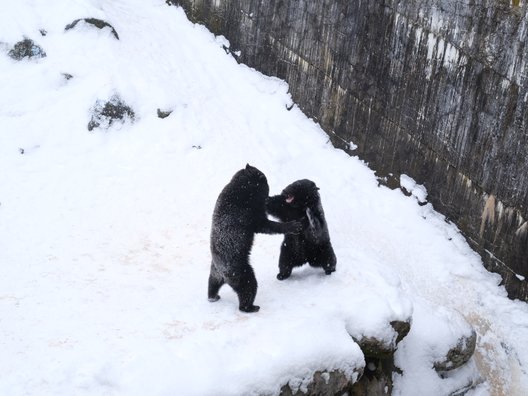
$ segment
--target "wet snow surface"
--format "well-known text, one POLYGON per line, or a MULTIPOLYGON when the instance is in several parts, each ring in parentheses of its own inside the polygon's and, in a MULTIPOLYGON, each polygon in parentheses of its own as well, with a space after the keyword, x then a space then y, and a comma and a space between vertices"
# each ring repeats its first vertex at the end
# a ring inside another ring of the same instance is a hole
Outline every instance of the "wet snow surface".
POLYGON ((0 4, 0 351, 0 395, 168 395, 276 394, 284 383, 303 388, 316 370, 340 369, 353 379, 365 364, 362 353, 351 337, 374 336, 388 342, 396 336, 387 323, 412 317, 413 328, 394 356, 403 374, 394 376, 396 395, 446 395, 468 384, 483 381, 470 395, 522 395, 528 387, 528 305, 507 299, 498 276, 486 272, 457 229, 428 205, 420 206, 417 201, 427 193, 406 177, 406 188, 419 188, 411 196, 379 186, 373 173, 363 162, 331 147, 323 131, 292 104, 287 84, 239 64, 221 48, 228 42, 189 22, 181 9, 167 6, 163 0, 68 1, 40 2, 19 0, 0 4), (232 175, 248 162, 266 173, 272 195, 296 179, 309 178, 318 184, 338 261, 337 271, 330 276, 307 266, 295 270, 290 279, 280 282, 276 277, 281 236, 257 235, 251 259, 259 284, 256 303, 262 307, 258 314, 239 313, 236 295, 225 285, 220 302, 207 302, 210 222, 215 200, 232 175), (478 331, 477 354, 466 366, 442 378, 430 367, 467 329, 466 320, 478 331), (93 104, 119 95, 135 112, 134 122, 114 123, 109 130, 87 129, 93 104), (27 36, 46 51, 47 58, 15 60, 7 52, 27 36), (116 41, 110 28, 96 29, 84 24, 65 32, 64 27, 79 18, 99 18, 111 24, 120 36, 116 41), (173 111, 167 119, 157 117, 157 109, 173 111))

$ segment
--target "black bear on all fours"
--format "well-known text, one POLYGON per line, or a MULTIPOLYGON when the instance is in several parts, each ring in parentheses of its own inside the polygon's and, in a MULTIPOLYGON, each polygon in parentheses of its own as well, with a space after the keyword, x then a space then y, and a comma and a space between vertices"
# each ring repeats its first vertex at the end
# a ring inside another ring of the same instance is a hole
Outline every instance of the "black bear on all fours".
POLYGON ((257 281, 252 267, 249 262, 249 258, 255 233, 275 234, 282 233, 301 232, 301 222, 295 221, 284 223, 275 222, 268 219, 266 213, 266 202, 269 192, 269 188, 266 177, 261 171, 247 164, 246 167, 235 174, 219 195, 213 214, 210 245, 212 258, 208 287, 208 295, 209 301, 215 302, 220 298, 218 294, 220 288, 225 283, 231 286, 238 295, 240 310, 246 312, 255 312, 259 310, 259 306, 253 305, 257 290, 257 281))
POLYGON ((291 274, 293 268, 307 263, 314 267, 322 267, 328 276, 336 269, 336 257, 331 244, 329 233, 317 186, 312 180, 303 179, 296 181, 285 188, 281 194, 269 198, 266 205, 268 213, 284 222, 298 220, 302 222, 302 232, 295 235, 286 235, 282 244, 279 261, 279 273, 276 277, 280 280, 288 278, 291 274))

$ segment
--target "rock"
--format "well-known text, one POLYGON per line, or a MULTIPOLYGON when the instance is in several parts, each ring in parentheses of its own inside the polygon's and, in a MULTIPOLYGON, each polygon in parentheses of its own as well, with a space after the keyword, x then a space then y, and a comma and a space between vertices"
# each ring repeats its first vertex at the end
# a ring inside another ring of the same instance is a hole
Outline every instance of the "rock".
POLYGON ((84 18, 82 19, 78 19, 67 25, 65 28, 66 31, 70 30, 74 28, 78 25, 79 21, 93 26, 99 29, 102 29, 106 27, 110 28, 112 33, 117 40, 119 40, 119 37, 114 27, 107 22, 99 19, 93 18, 84 18))
POLYGON ((168 117, 172 112, 172 110, 161 110, 159 107, 157 110, 157 114, 159 118, 163 119, 168 117))
MULTIPOLYGON (((312 382, 307 387, 306 392, 299 389, 294 392, 288 383, 281 388, 280 395, 283 396, 330 396, 342 394, 353 385, 354 381, 350 381, 345 374, 337 370, 329 372, 325 371, 319 371, 315 372, 312 382)), ((358 373, 358 377, 362 374, 358 373)))
POLYGON ((27 154, 32 153, 40 148, 40 145, 33 145, 25 148, 23 147, 19 147, 18 150, 19 154, 23 155, 27 154))
POLYGON ((378 171, 376 171, 376 177, 378 181, 378 186, 384 186, 392 190, 394 190, 400 188, 400 182, 398 177, 392 173, 386 173, 378 171))
POLYGON ((363 376, 348 390, 348 395, 359 396, 386 395, 391 395, 393 386, 392 380, 393 372, 400 372, 398 368, 394 366, 392 359, 385 359, 365 358, 366 364, 363 376))
POLYGON ((365 357, 366 366, 364 371, 364 375, 349 389, 351 395, 380 395, 389 394, 392 390, 392 374, 399 371, 394 362, 394 354, 400 341, 408 334, 411 328, 411 319, 404 321, 392 321, 387 325, 390 325, 395 333, 391 340, 382 340, 372 336, 352 337, 359 346, 365 357))
POLYGON ((365 356, 369 357, 382 358, 388 358, 394 353, 395 349, 395 344, 387 344, 385 341, 379 340, 373 337, 364 337, 355 341, 357 342, 365 356))
POLYGON ((118 95, 115 95, 105 102, 98 99, 91 110, 92 116, 88 126, 88 130, 91 131, 95 128, 107 129, 117 121, 124 124, 127 120, 131 122, 135 121, 135 113, 129 106, 124 103, 118 95))
POLYGON ((458 368, 467 363, 472 356, 475 350, 477 335, 474 329, 469 336, 462 336, 458 341, 456 345, 448 351, 444 359, 434 362, 433 368, 437 371, 449 371, 458 368))
POLYGON ((395 351, 396 351, 397 345, 409 332, 411 327, 410 319, 407 321, 393 321, 389 323, 396 333, 395 338, 390 341, 377 339, 377 338, 368 336, 358 337, 352 337, 359 346, 366 357, 377 358, 382 359, 391 358, 395 351))
POLYGON ((409 350, 422 351, 424 364, 440 373, 459 368, 467 363, 473 355, 476 345, 476 332, 463 315, 454 309, 425 301, 414 304, 413 325, 409 335, 405 339, 404 344, 396 364, 408 356, 409 350))
POLYGON ((30 38, 25 38, 25 39, 15 44, 13 48, 7 54, 13 59, 17 60, 21 60, 25 58, 42 58, 46 57, 46 53, 40 46, 36 44, 30 38))
POLYGON ((396 332, 397 333, 397 337, 395 341, 396 346, 407 334, 408 334, 411 328, 411 319, 410 319, 406 321, 391 321, 390 324, 396 332))

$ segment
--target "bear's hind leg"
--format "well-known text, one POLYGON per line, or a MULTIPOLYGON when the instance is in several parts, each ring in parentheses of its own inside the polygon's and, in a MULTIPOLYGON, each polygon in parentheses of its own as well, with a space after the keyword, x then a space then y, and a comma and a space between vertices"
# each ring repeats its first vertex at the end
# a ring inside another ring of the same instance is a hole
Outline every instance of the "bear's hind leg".
POLYGON ((326 275, 330 275, 336 271, 336 257, 331 245, 328 245, 323 247, 319 247, 316 251, 310 255, 309 264, 314 267, 320 267, 324 270, 326 275))
POLYGON ((292 270, 293 269, 289 266, 280 266, 279 264, 279 272, 277 275, 277 279, 280 280, 284 280, 291 276, 292 270))
POLYGON ((251 266, 247 265, 235 282, 230 282, 228 279, 228 282, 237 294, 239 301, 239 307, 240 311, 250 313, 259 311, 260 307, 253 304, 255 299, 258 285, 254 272, 251 266))
POLYGON ((328 245, 325 254, 326 258, 325 263, 323 266, 326 275, 330 275, 331 273, 336 271, 336 266, 337 260, 335 254, 331 245, 328 245))
POLYGON ((208 300, 211 302, 219 301, 220 297, 218 294, 220 287, 225 283, 223 278, 216 270, 212 264, 211 267, 208 285, 208 300))
POLYGON ((294 267, 302 265, 304 262, 304 256, 302 251, 301 244, 295 237, 289 237, 287 236, 282 244, 279 259, 279 272, 277 275, 277 280, 283 280, 288 278, 291 274, 294 267))

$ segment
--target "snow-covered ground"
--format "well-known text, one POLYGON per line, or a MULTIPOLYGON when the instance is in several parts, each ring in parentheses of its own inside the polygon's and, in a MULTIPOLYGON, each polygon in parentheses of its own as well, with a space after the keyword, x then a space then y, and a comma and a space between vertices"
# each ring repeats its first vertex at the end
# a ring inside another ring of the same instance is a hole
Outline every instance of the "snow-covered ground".
POLYGON ((413 196, 379 186, 373 172, 361 161, 333 148, 321 129, 291 104, 287 83, 240 65, 221 48, 228 42, 189 22, 181 9, 167 6, 163 0, 57 0, 52 2, 23 0, 0 3, 0 395, 229 395, 277 393, 284 383, 302 387, 316 370, 340 369, 352 378, 365 365, 362 353, 350 336, 365 334, 388 340, 395 336, 386 323, 413 317, 412 331, 399 345, 395 360, 404 373, 394 377, 396 395, 446 395, 472 381, 483 381, 470 395, 525 395, 528 389, 528 305, 508 299, 498 276, 488 273, 455 227, 429 205, 419 206, 417 199, 425 199, 426 191, 406 177, 403 184, 416 190, 413 196), (309 178, 318 183, 338 261, 337 271, 330 276, 307 266, 295 270, 291 278, 282 282, 275 279, 281 236, 257 235, 251 258, 259 284, 256 302, 262 309, 256 314, 240 313, 235 293, 225 285, 219 302, 208 303, 206 293, 210 261, 209 236, 211 216, 216 197, 232 175, 249 162, 266 173, 272 195, 296 179, 309 178), (476 356, 465 366, 442 379, 431 367, 463 331, 466 320, 478 333, 476 356), (136 112, 136 122, 87 132, 91 108, 98 99, 107 99, 116 93, 136 112), (8 57, 8 49, 27 36, 46 51, 46 58, 16 61, 8 57), (116 41, 109 28, 98 30, 82 24, 67 32, 63 28, 77 18, 101 18, 112 24, 121 39, 116 41), (174 110, 167 119, 157 118, 157 108, 174 110))

